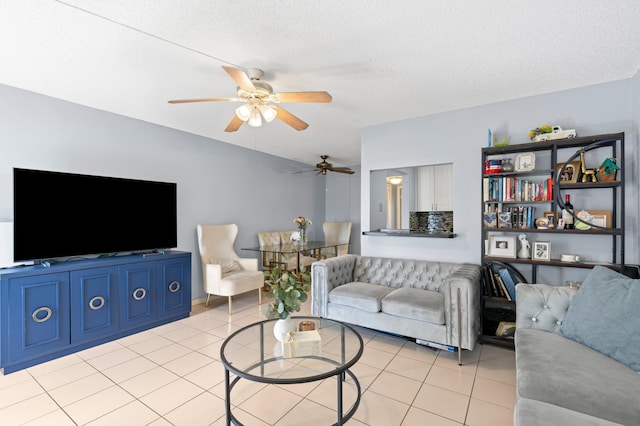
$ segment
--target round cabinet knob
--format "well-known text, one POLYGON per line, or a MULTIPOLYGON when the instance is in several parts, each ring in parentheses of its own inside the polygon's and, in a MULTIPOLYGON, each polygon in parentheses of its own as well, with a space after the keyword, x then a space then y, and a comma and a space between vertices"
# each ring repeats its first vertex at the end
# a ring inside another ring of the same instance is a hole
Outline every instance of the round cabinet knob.
POLYGON ((145 289, 140 287, 140 288, 135 289, 132 294, 133 299, 134 299, 137 301, 143 300, 146 295, 146 291, 145 289))
POLYGON ((95 296, 97 297, 93 297, 89 302, 89 305, 90 309, 94 310, 98 310, 105 306, 105 298, 101 296, 95 296))
POLYGON ((175 293, 179 291, 181 286, 179 281, 173 281, 169 284, 168 288, 171 293, 175 293))
POLYGON ((32 318, 35 322, 40 323, 42 323, 50 319, 52 315, 52 311, 50 308, 46 307, 41 307, 37 309, 32 313, 32 318))

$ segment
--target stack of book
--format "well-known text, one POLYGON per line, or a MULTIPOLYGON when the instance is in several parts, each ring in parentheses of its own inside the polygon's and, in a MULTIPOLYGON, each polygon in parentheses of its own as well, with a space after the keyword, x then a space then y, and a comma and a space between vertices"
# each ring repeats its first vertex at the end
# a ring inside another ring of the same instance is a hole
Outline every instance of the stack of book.
POLYGON ((538 183, 513 177, 483 177, 483 202, 489 202, 493 201, 500 202, 528 202, 549 200, 553 200, 553 180, 549 178, 542 182, 538 183))
POLYGON ((483 265, 482 272, 483 293, 485 296, 501 298, 511 301, 516 301, 515 282, 507 268, 499 268, 496 272, 491 264, 483 265))

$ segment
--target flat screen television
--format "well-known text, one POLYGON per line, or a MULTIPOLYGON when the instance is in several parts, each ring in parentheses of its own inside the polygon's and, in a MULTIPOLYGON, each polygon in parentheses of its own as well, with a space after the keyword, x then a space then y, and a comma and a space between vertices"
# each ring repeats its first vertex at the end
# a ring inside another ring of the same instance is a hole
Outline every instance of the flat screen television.
POLYGON ((14 186, 14 261, 26 261, 78 256, 151 251, 177 247, 177 184, 170 183, 14 168, 13 178, 14 186))

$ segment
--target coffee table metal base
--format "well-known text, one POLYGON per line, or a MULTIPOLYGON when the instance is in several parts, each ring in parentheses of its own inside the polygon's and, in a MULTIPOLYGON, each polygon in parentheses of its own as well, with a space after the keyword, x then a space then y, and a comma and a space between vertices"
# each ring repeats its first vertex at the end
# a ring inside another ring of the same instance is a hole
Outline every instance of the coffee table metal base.
MULTIPOLYGON (((336 374, 337 382, 337 412, 338 416, 337 421, 333 426, 342 425, 354 415, 359 406, 361 398, 361 387, 357 378, 349 369, 344 372, 336 374), (343 414, 343 382, 345 379, 345 373, 350 376, 357 388, 357 395, 356 400, 349 410, 343 414)), ((227 425, 233 424, 239 426, 243 425, 233 414, 231 410, 231 391, 236 384, 242 377, 237 376, 231 382, 230 377, 230 371, 225 368, 225 396, 227 425)), ((321 357, 312 357, 315 358, 321 359, 321 357)))

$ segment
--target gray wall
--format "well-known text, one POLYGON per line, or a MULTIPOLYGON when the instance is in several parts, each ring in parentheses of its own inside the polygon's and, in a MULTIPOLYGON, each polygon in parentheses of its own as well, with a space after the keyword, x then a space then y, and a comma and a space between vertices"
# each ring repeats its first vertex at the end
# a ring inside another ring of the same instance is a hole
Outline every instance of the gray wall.
MULTIPOLYGON (((369 176, 371 170, 400 167, 447 163, 453 162, 454 231, 459 237, 445 240, 425 238, 363 236, 361 243, 362 255, 402 257, 448 261, 480 262, 481 244, 481 148, 487 145, 487 129, 491 128, 499 140, 509 134, 511 144, 528 142, 528 130, 543 124, 559 124, 565 128, 576 128, 580 135, 626 132, 626 147, 627 204, 626 215, 628 235, 626 246, 626 263, 639 263, 638 244, 638 174, 637 124, 640 113, 637 108, 632 112, 632 98, 638 104, 640 77, 631 79, 476 107, 370 127, 362 131, 362 148, 361 221, 363 230, 369 230, 369 176)), ((562 271, 557 268, 539 268, 538 282, 562 282, 566 279, 579 279, 586 273, 583 269, 562 271)), ((597 255, 598 246, 593 246, 588 254, 597 255)))
POLYGON ((360 184, 361 172, 359 166, 350 166, 356 172, 352 175, 328 172, 325 177, 326 187, 326 198, 325 221, 340 222, 352 221, 352 228, 350 242, 349 253, 360 254, 360 236, 361 232, 360 219, 360 184))
MULTIPOLYGON (((256 233, 260 231, 295 229, 293 219, 301 214, 313 221, 309 237, 322 239, 322 225, 325 215, 325 180, 311 173, 291 174, 310 166, 224 143, 6 86, 0 84, 0 127, 2 131, 0 158, 0 222, 13 220, 12 168, 17 167, 171 182, 178 183, 178 249, 193 252, 193 299, 203 298, 201 270, 197 246, 196 223, 236 223, 240 227, 235 247, 242 257, 259 257, 251 252, 240 252, 238 248, 258 245, 256 233)), ((39 188, 43 191, 56 188, 39 188)))

